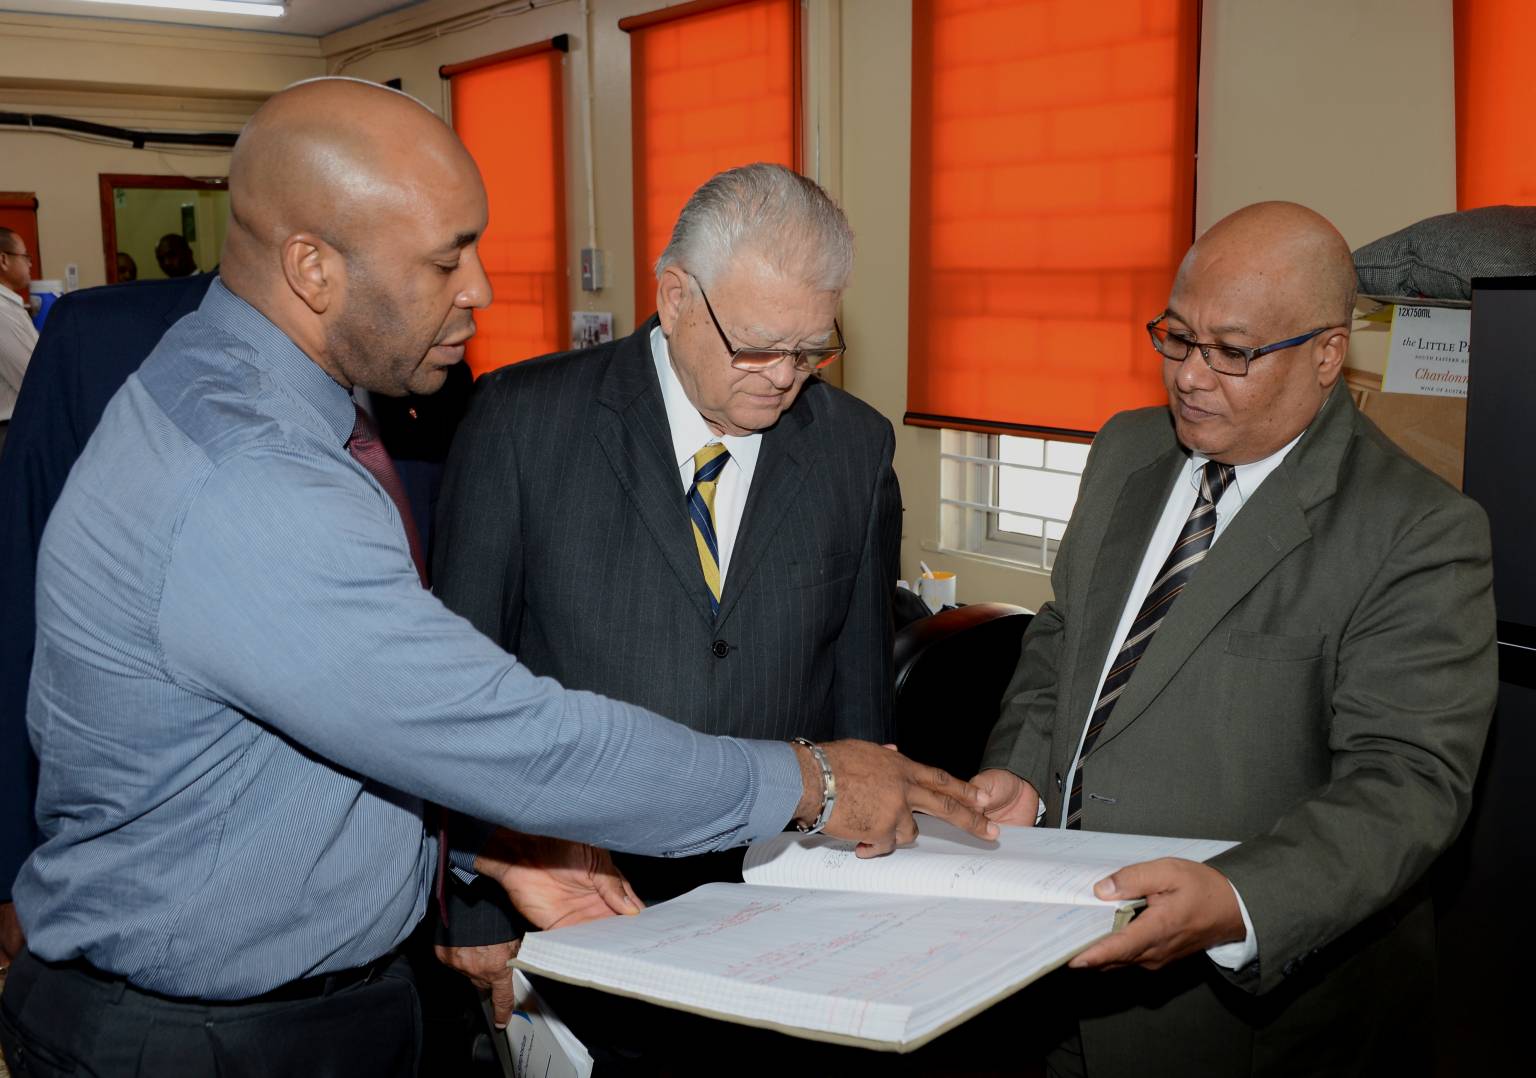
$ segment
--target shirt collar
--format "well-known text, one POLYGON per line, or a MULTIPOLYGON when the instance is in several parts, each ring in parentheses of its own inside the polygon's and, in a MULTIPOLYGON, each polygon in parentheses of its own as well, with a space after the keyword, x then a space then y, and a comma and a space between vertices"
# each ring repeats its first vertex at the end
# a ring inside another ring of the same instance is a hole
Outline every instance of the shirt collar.
POLYGON ((760 450, 761 435, 756 433, 745 436, 723 436, 714 434, 687 396, 673 369, 667 339, 658 325, 650 334, 651 351, 661 388, 676 464, 680 469, 701 448, 713 442, 724 443, 730 454, 730 461, 749 473, 754 467, 760 450))
MULTIPOLYGON (((1258 461, 1235 466, 1235 478, 1229 489, 1235 491, 1234 495, 1223 496, 1224 503, 1227 496, 1236 497, 1234 508, 1240 508, 1270 474, 1279 466, 1305 433, 1305 429, 1278 451, 1258 461)), ((1198 491, 1201 479, 1201 472, 1209 458, 1197 452, 1192 451, 1186 473, 1188 482, 1198 491)))
POLYGON ((0 296, 12 302, 26 310, 26 305, 19 293, 14 291, 5 285, 0 285, 0 296))
POLYGON ((198 310, 215 327, 251 345, 254 351, 254 362, 269 369, 311 406, 344 444, 354 429, 356 414, 351 395, 262 313, 233 293, 216 276, 198 310))

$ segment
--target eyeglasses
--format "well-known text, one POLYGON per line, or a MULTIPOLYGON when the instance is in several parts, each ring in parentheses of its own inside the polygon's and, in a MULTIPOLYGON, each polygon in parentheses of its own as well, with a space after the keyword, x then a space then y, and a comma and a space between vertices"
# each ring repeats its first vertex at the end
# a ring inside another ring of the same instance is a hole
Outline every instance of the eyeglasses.
POLYGON ((825 368, 845 353, 845 342, 838 323, 834 320, 837 345, 829 347, 789 349, 740 348, 733 346, 722 327, 701 285, 695 276, 694 281, 703 297, 706 308, 723 344, 730 356, 731 365, 737 369, 747 371, 764 371, 788 357, 795 370, 808 373, 825 368))
POLYGON ((1193 349, 1198 349, 1204 362, 1215 372, 1234 377, 1245 377, 1253 361, 1265 355, 1290 348, 1306 342, 1337 326, 1326 326, 1277 342, 1256 347, 1200 342, 1174 333, 1162 322, 1169 315, 1166 311, 1146 325, 1154 349, 1166 359, 1182 363, 1193 349))
POLYGON ((12 251, 0 249, 0 255, 4 255, 24 259, 30 264, 32 260, 30 254, 25 251, 12 251))

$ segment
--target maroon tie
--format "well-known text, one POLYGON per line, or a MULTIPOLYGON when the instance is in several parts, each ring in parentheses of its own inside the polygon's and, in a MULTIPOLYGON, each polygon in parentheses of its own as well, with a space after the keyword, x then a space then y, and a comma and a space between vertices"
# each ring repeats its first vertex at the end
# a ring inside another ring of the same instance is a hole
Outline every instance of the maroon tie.
POLYGON ((394 503, 399 513, 409 546, 412 558, 423 586, 428 586, 427 570, 410 505, 403 484, 370 416, 354 401, 356 416, 353 430, 346 444, 348 451, 378 482, 394 503))
MULTIPOLYGON (((420 541, 403 484, 370 416, 354 401, 356 416, 353 430, 346 443, 347 450, 378 482, 394 503, 400 516, 414 564, 423 587, 428 586, 428 576, 420 541)), ((446 924, 447 914, 445 887, 448 842, 445 824, 446 814, 439 806, 432 806, 433 814, 438 818, 438 861, 434 891, 440 916, 446 924)))

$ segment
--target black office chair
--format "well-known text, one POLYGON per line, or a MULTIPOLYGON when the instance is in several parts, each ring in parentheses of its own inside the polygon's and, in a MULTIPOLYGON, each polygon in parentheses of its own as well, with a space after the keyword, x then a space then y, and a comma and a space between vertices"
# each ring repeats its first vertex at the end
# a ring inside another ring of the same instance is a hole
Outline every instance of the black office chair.
POLYGON ((999 603, 982 603, 953 608, 909 623, 896 632, 894 647, 895 682, 894 721, 898 748, 910 758, 938 766, 958 777, 968 779, 976 772, 989 735, 998 716, 1002 698, 1018 663, 1021 639, 1033 615, 1021 607, 999 603))

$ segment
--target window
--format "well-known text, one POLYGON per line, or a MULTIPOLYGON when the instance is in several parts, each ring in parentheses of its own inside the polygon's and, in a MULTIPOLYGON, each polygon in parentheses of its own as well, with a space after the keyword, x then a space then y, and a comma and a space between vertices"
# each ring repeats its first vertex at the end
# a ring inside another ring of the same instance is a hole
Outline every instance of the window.
POLYGON ((1192 240, 1198 32, 1198 0, 914 0, 913 19, 912 182, 907 423, 1001 434, 1086 435, 1115 412, 1163 400, 1160 367, 1141 327, 1163 309, 1177 261, 1192 240))
POLYGON ((477 332, 466 347, 466 360, 476 377, 496 367, 566 348, 569 330, 565 230, 562 80, 564 38, 444 68, 442 74, 451 79, 453 126, 477 162, 487 190, 491 220, 478 249, 494 291, 493 306, 476 314, 477 332))
POLYGON ((656 311, 654 266, 689 195, 709 177, 728 168, 761 161, 800 167, 801 120, 799 0, 699 0, 620 20, 619 27, 630 32, 633 124, 636 323, 641 323, 656 311))
POLYGON ((1089 447, 1085 443, 946 430, 941 435, 941 546, 946 549, 1043 569, 1050 569, 1075 502, 1089 447))

